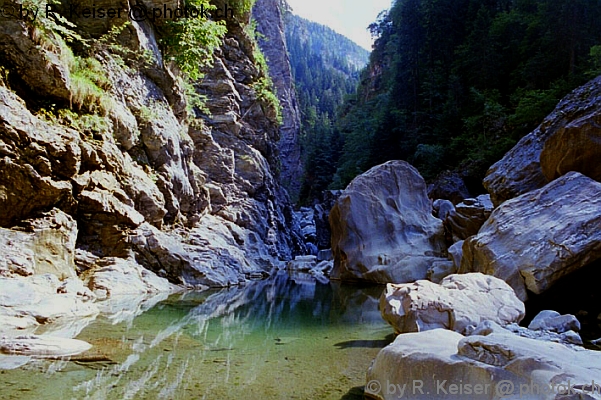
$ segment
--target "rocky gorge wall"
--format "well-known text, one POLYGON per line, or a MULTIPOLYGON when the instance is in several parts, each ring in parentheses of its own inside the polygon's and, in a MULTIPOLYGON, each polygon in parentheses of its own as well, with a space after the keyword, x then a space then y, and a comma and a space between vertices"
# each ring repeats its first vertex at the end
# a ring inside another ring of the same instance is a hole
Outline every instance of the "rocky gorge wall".
POLYGON ((303 162, 301 157, 300 134, 301 127, 300 112, 295 89, 291 66, 285 39, 282 0, 258 0, 253 7, 253 15, 257 22, 257 30, 260 34, 259 44, 266 58, 269 69, 269 73, 274 83, 275 89, 282 108, 282 125, 280 129, 280 137, 278 145, 281 157, 281 181, 294 199, 298 198, 300 192, 303 175, 303 162))
MULTIPOLYGON (((18 19, 3 20, 0 29, 0 59, 3 73, 0 91, 0 238, 14 245, 1 248, 0 274, 14 278, 50 271, 60 278, 81 276, 92 289, 110 295, 111 290, 127 292, 127 287, 111 287, 111 281, 96 275, 112 271, 122 277, 133 274, 143 281, 154 274, 186 287, 228 286, 268 270, 290 257, 302 245, 292 229, 292 211, 286 192, 279 183, 276 171, 280 163, 278 149, 279 133, 275 107, 260 96, 257 84, 265 75, 258 66, 256 44, 249 34, 250 13, 237 14, 225 20, 228 32, 216 51, 213 66, 204 68, 205 78, 195 84, 195 91, 206 97, 206 110, 189 110, 184 84, 176 67, 164 59, 156 22, 112 19, 110 25, 103 19, 73 20, 75 30, 93 46, 84 57, 82 48, 69 49, 49 32, 18 19), (39 257, 39 249, 50 248, 58 259, 39 257), (126 22, 125 28, 116 34, 109 29, 126 22), (18 241, 29 243, 30 253, 24 252, 18 241)), ((96 7, 109 6, 109 1, 96 1, 96 7)), ((145 0, 146 7, 164 6, 145 0)), ((153 290, 151 284, 134 290, 153 290)))

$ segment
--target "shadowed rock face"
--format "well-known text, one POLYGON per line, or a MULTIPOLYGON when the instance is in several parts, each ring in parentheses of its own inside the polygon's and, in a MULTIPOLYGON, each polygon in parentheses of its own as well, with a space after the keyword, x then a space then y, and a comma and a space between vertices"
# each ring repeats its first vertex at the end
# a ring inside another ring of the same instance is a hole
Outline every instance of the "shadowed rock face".
MULTIPOLYGON (((544 175, 550 181, 559 177, 571 171, 577 171, 597 181, 601 181, 601 134, 601 108, 590 111, 585 115, 569 123, 546 141, 540 156, 541 167, 544 175)), ((601 95, 597 98, 601 101, 601 95)))
POLYGON ((483 183, 491 195, 491 199, 496 206, 509 199, 542 187, 550 181, 570 171, 578 171, 597 180, 600 173, 598 160, 601 155, 599 144, 599 116, 601 112, 601 76, 577 89, 562 100, 555 109, 536 130, 522 138, 515 147, 489 169, 483 183))
POLYGON ((432 184, 428 186, 428 195, 432 200, 441 199, 449 200, 455 205, 459 203, 463 200, 471 197, 466 185, 462 178, 457 172, 445 171, 436 178, 432 184))
POLYGON ((493 209, 493 206, 489 195, 481 195, 474 199, 465 199, 455 207, 450 209, 446 218, 439 215, 452 235, 455 241, 463 240, 473 235, 477 234, 480 228, 489 217, 493 209))
POLYGON ((332 231, 332 247, 335 263, 331 278, 345 280, 362 280, 381 283, 404 283, 426 278, 428 269, 434 261, 440 261, 445 248, 442 221, 432 216, 432 205, 427 196, 425 182, 414 167, 403 161, 391 161, 375 167, 353 180, 338 199, 330 214, 330 223, 332 231))
POLYGON ((262 36, 259 41, 260 47, 266 58, 269 68, 270 75, 276 88, 278 98, 282 107, 282 114, 283 120, 280 129, 279 149, 281 158, 282 167, 279 179, 288 190, 292 198, 298 198, 303 172, 300 143, 300 116, 289 59, 286 46, 281 5, 281 0, 258 0, 253 7, 253 15, 257 22, 257 30, 262 36))
MULTIPOLYGON (((290 259, 296 245, 303 245, 291 230, 292 212, 287 194, 277 179, 279 133, 274 108, 260 99, 252 85, 262 77, 254 56, 255 45, 245 31, 250 15, 237 15, 226 21, 228 32, 222 44, 215 52, 214 66, 205 68, 205 79, 195 84, 197 92, 205 95, 210 114, 197 113, 191 124, 186 109, 186 98, 175 69, 163 62, 156 27, 150 21, 132 22, 115 40, 115 44, 137 53, 146 50, 150 56, 145 64, 113 55, 109 47, 95 54, 108 80, 103 93, 110 101, 110 112, 95 125, 77 114, 68 122, 36 115, 36 104, 55 104, 57 110, 70 108, 75 89, 66 53, 58 46, 41 46, 23 21, 8 21, 0 26, 0 59, 11 77, 10 82, 0 82, 0 218, 0 227, 12 229, 26 220, 37 220, 53 209, 70 217, 74 226, 70 229, 76 239, 79 272, 116 264, 115 272, 127 274, 128 264, 140 275, 138 264, 175 283, 193 286, 227 286, 239 283, 250 272, 270 269, 282 259, 290 259)), ((76 28, 84 37, 97 38, 109 29, 105 21, 83 23, 76 28)), ((278 51, 285 51, 283 41, 272 51, 275 60, 278 51)))

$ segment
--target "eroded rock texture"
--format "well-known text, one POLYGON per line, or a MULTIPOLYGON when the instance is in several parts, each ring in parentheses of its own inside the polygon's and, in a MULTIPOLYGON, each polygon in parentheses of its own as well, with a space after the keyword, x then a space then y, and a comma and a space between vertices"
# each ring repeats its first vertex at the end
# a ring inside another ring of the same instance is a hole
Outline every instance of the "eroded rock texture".
POLYGON ((371 169, 353 180, 338 199, 329 216, 332 230, 332 247, 335 263, 332 278, 344 280, 362 280, 383 283, 404 283, 426 278, 428 269, 434 261, 440 261, 446 249, 444 239, 442 221, 432 216, 432 207, 427 195, 425 182, 414 167, 403 161, 391 161, 371 169))
MULTIPOLYGON (((101 101, 108 110, 106 114, 88 115, 90 104, 73 105, 79 87, 73 77, 73 55, 50 36, 42 36, 23 21, 4 19, 0 31, 0 58, 9 75, 0 86, 0 226, 23 243, 21 259, 14 259, 2 268, 9 276, 43 272, 59 273, 35 258, 35 246, 66 246, 53 257, 67 260, 74 274, 74 251, 78 251, 77 273, 85 272, 89 286, 106 294, 113 279, 133 279, 130 286, 141 292, 170 288, 153 273, 176 284, 201 287, 237 285, 249 273, 268 270, 291 257, 296 244, 303 245, 288 228, 292 215, 287 194, 277 180, 279 134, 274 107, 260 99, 254 85, 263 76, 256 64, 254 43, 244 30, 251 16, 238 15, 227 21, 228 33, 216 52, 213 66, 205 69, 205 78, 195 84, 196 92, 205 95, 209 113, 187 111, 183 85, 171 63, 165 63, 158 45, 158 27, 147 21, 130 23, 118 36, 109 38, 121 49, 116 53, 100 40, 110 27, 105 21, 74 21, 81 36, 97 40, 95 51, 80 57, 94 57, 106 74, 101 101), (50 214, 60 231, 43 228, 50 214), (149 54, 142 62, 131 54, 149 54), (75 110, 66 116, 59 110, 75 110), (141 267, 154 272, 148 275, 141 267)), ((112 292, 122 292, 125 288, 116 286, 112 292)), ((276 49, 283 49, 283 40, 276 49)))

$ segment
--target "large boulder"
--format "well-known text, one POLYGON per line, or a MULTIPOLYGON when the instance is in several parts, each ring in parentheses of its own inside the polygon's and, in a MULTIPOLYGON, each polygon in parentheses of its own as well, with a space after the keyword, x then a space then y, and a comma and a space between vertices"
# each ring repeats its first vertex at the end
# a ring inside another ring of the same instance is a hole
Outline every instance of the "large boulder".
POLYGON ((580 399, 601 399, 598 377, 601 370, 598 353, 561 344, 520 337, 510 332, 495 329, 490 334, 465 337, 453 331, 437 329, 431 331, 399 335, 393 343, 381 350, 368 371, 365 392, 367 398, 380 400, 433 398, 440 399, 460 398, 465 399, 498 399, 502 398, 539 400, 580 399))
POLYGON ((394 327, 396 333, 417 332, 441 328, 453 330, 462 334, 469 333, 483 320, 490 320, 502 325, 520 322, 525 314, 524 304, 517 298, 512 288, 500 279, 477 273, 476 274, 452 275, 443 279, 440 285, 425 280, 421 280, 414 283, 397 285, 393 284, 388 284, 380 299, 380 308, 383 318, 394 327))
POLYGON ((412 282, 419 279, 425 279, 431 263, 442 258, 445 247, 442 221, 432 216, 432 207, 427 195, 425 182, 416 169, 404 161, 391 161, 375 167, 354 179, 339 198, 330 213, 330 223, 332 230, 332 247, 335 263, 331 278, 352 281, 362 280, 383 283, 395 283, 412 282))
POLYGON ((476 236, 467 239, 463 246, 463 256, 459 272, 480 272, 501 278, 511 285, 522 300, 527 298, 526 289, 536 294, 542 293, 564 276, 596 260, 601 258, 601 184, 576 172, 570 172, 541 189, 533 191, 506 202, 495 210, 476 236))
POLYGON ((599 175, 599 116, 601 112, 601 76, 585 85, 576 89, 562 100, 551 114, 547 116, 540 126, 520 140, 503 158, 489 169, 483 183, 491 195, 493 203, 497 206, 507 200, 544 186, 551 180, 569 171, 578 171, 597 179, 599 175))

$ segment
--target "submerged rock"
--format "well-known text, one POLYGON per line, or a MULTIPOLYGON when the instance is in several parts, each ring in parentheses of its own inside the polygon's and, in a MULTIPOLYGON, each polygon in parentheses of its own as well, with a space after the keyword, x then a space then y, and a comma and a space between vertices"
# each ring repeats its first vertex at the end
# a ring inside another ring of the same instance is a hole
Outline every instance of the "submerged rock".
POLYGON ((78 354, 88 350, 92 347, 89 343, 81 340, 44 335, 21 335, 23 336, 5 337, 0 338, 0 353, 12 355, 21 355, 41 357, 64 357, 78 354))
POLYGON ((394 282, 399 283, 425 279, 432 262, 442 260, 445 246, 442 222, 433 216, 431 203, 427 196, 425 182, 416 169, 404 161, 391 161, 371 169, 353 180, 338 199, 330 214, 330 223, 332 230, 332 247, 334 258, 334 268, 331 278, 350 281, 368 281, 382 283, 394 282))
POLYGON ((520 299, 526 300, 528 290, 536 294, 542 293, 563 277, 601 258, 601 212, 601 184, 576 172, 571 172, 552 182, 543 188, 528 193, 506 202, 494 211, 477 235, 467 239, 463 246, 463 256, 460 272, 480 272, 498 277, 511 285, 520 299))
POLYGON ((499 279, 481 274, 449 275, 439 285, 428 281, 422 280, 413 283, 396 285, 388 284, 380 299, 380 308, 383 318, 394 327, 396 333, 417 332, 441 328, 452 330, 463 334, 470 333, 481 321, 491 320, 503 325, 520 322, 525 314, 524 304, 518 299, 509 285, 499 279))

